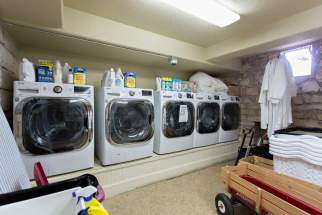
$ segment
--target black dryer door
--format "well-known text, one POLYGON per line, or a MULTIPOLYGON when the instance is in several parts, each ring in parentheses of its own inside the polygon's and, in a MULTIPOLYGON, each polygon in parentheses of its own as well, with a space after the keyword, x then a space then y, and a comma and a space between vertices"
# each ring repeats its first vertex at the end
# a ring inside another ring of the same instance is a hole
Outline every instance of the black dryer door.
POLYGON ((150 101, 146 100, 130 99, 113 99, 109 104, 106 109, 107 122, 108 124, 106 134, 106 138, 111 141, 112 144, 133 144, 143 142, 150 140, 153 136, 154 132, 154 110, 153 105, 150 101))
POLYGON ((211 133, 218 131, 220 124, 220 106, 218 103, 212 102, 213 103, 207 102, 201 102, 197 107, 197 130, 200 134, 204 134, 211 133))
POLYGON ((238 103, 234 103, 228 102, 230 103, 224 103, 223 107, 222 108, 222 129, 226 131, 238 129, 240 125, 240 106, 238 103))
POLYGON ((192 134, 194 130, 194 106, 191 102, 181 101, 170 101, 165 104, 163 108, 163 114, 162 112, 163 120, 163 133, 166 137, 170 138, 188 136, 192 134))
POLYGON ((43 98, 37 98, 29 100, 25 103, 22 109, 22 143, 25 150, 33 154, 44 154, 68 151, 84 147, 92 137, 91 124, 92 108, 85 100, 79 99, 69 99, 67 98, 61 99, 43 98))

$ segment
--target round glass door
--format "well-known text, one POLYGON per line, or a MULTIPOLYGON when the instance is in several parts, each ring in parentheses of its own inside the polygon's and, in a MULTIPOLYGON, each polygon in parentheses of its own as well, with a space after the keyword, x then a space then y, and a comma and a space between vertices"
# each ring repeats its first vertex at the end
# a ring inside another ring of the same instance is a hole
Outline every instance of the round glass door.
POLYGON ((240 107, 238 103, 226 103, 223 105, 222 120, 222 126, 223 130, 227 131, 231 130, 235 130, 239 128, 240 124, 240 107))
POLYGON ((25 102, 22 108, 22 143, 25 150, 33 154, 45 154, 69 151, 82 148, 87 144, 92 137, 91 127, 92 119, 92 110, 90 105, 85 100, 77 99, 66 99, 36 98, 25 102))
POLYGON ((211 133, 218 131, 220 123, 220 107, 218 103, 215 103, 203 102, 198 105, 197 112, 197 130, 200 134, 204 134, 211 133))
POLYGON ((166 103, 163 108, 163 133, 165 137, 172 138, 179 137, 188 136, 192 134, 194 130, 194 106, 191 102, 179 101, 172 101, 166 103))
POLYGON ((114 144, 132 144, 147 141, 151 139, 154 133, 154 110, 153 105, 150 101, 146 100, 122 99, 115 99, 110 102, 106 109, 107 123, 108 124, 106 134, 106 138, 110 140, 114 144))

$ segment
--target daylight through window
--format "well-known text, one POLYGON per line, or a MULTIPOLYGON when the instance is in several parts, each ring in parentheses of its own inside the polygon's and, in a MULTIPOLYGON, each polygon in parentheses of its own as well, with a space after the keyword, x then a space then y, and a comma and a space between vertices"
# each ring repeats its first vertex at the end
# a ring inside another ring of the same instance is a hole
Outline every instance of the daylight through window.
POLYGON ((307 46, 291 50, 283 52, 282 54, 284 54, 290 63, 290 64, 292 68, 293 74, 295 77, 298 76, 306 76, 311 75, 312 65, 312 46, 310 45, 308 46, 307 46))

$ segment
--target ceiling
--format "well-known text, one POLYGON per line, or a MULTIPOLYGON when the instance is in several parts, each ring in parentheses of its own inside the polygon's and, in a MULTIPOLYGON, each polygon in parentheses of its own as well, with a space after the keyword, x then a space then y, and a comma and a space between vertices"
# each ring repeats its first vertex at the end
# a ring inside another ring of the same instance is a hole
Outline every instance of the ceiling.
POLYGON ((17 22, 26 23, 43 26, 55 28, 61 28, 63 20, 62 14, 63 2, 62 0, 52 0, 48 1, 42 0, 28 0, 28 2, 23 2, 20 0, 0 0, 0 18, 8 20, 14 20, 17 22))
POLYGON ((322 4, 322 0, 216 0, 241 15, 241 20, 231 25, 224 28, 220 28, 207 23, 173 8, 157 0, 64 0, 64 4, 69 7, 136 27, 180 40, 190 43, 205 47, 210 46, 234 36, 249 32, 256 32, 256 28, 262 28, 272 23, 300 12, 322 4))
POLYGON ((21 48, 29 48, 29 47, 48 50, 60 53, 64 53, 68 56, 72 55, 79 56, 83 56, 86 52, 86 56, 97 60, 108 61, 122 62, 156 68, 162 69, 166 71, 189 71, 187 72, 199 70, 210 72, 219 70, 223 72, 229 71, 224 68, 214 64, 205 62, 203 63, 180 58, 178 59, 179 63, 176 67, 169 65, 167 56, 149 53, 142 51, 137 51, 119 47, 104 43, 70 36, 43 30, 40 30, 36 28, 31 28, 21 25, 17 25, 5 22, 4 23, 3 28, 11 35, 21 48))

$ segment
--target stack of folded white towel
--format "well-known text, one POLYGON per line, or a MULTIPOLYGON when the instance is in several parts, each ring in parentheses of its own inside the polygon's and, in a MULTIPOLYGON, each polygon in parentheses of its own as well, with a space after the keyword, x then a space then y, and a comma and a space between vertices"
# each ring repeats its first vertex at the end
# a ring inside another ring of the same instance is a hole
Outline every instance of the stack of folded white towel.
POLYGON ((314 136, 308 135, 298 135, 276 134, 271 136, 269 140, 270 144, 270 153, 274 155, 274 169, 276 172, 294 177, 316 184, 322 186, 322 139, 314 136))

